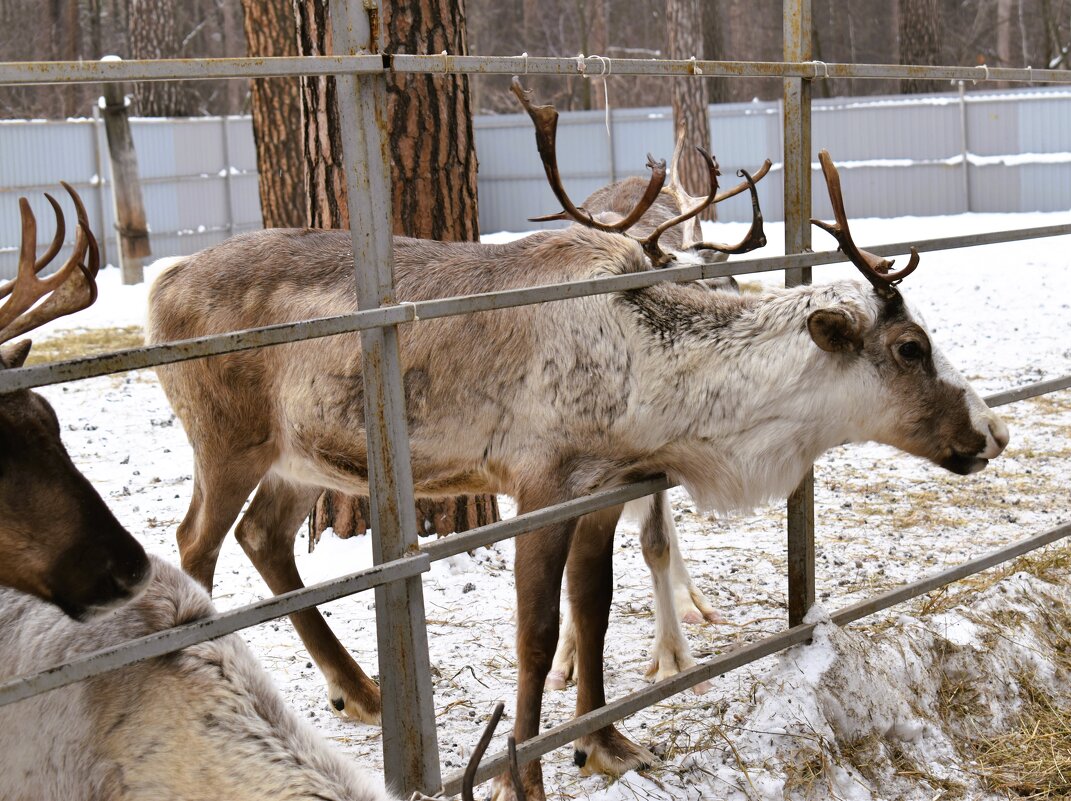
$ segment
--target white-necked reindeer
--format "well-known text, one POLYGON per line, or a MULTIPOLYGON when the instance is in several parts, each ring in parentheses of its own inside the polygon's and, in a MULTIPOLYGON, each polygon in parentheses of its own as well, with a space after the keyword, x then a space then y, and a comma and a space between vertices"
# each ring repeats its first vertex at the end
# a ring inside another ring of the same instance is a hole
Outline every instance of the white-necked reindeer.
MULTIPOLYGON (((0 583, 53 602, 74 618, 90 618, 135 595, 148 577, 148 563, 142 547, 119 523, 87 480, 75 467, 62 443, 55 413, 43 397, 26 389, 0 394, 0 564, 0 583)), ((80 197, 65 183, 77 211, 78 223, 74 251, 58 271, 41 279, 38 275, 53 261, 63 244, 65 229, 61 208, 51 196, 46 195, 56 214, 56 234, 46 253, 36 259, 36 222, 26 198, 20 198, 22 237, 17 278, 0 286, 0 327, 0 370, 21 367, 30 352, 30 339, 3 345, 46 322, 87 307, 95 300, 99 254, 80 197)))
MULTIPOLYGON (((963 474, 980 470, 1007 445, 1007 429, 941 354, 894 284, 907 274, 852 246, 838 190, 836 236, 867 279, 747 295, 701 291, 668 283, 604 295, 417 323, 402 329, 401 340, 414 484, 418 494, 507 493, 523 513, 660 472, 681 483, 699 503, 728 512, 789 494, 821 452, 844 442, 878 440, 963 474)), ((301 586, 292 555, 295 532, 320 487, 368 492, 359 336, 342 336, 161 367, 160 380, 194 447, 195 487, 190 509, 178 532, 183 566, 210 587, 220 543, 252 490, 257 492, 238 525, 236 537, 275 593, 301 586)), ((160 342, 355 310, 350 236, 345 231, 267 230, 236 237, 171 266, 157 281, 150 297, 150 341, 160 342)), ((569 599, 578 634, 578 714, 604 705, 602 652, 612 592, 612 543, 619 507, 547 527, 516 539, 517 637, 519 683, 514 733, 521 742, 539 731, 542 690, 557 642, 562 575, 568 571, 569 599)), ((585 225, 537 233, 509 244, 444 243, 398 238, 394 247, 397 299, 413 301, 528 286, 533 274, 550 283, 639 272, 689 258, 660 248, 661 225, 641 240, 578 213, 585 225)), ((354 664, 316 614, 294 622, 328 679, 332 698, 356 705, 354 664)), ((608 726, 577 741, 578 760, 588 769, 617 774, 653 761, 652 755, 608 726)), ((568 211, 553 159, 552 109, 535 122, 548 176, 568 211)), ((544 798, 538 760, 522 769, 531 801, 544 798)), ((506 780, 496 785, 500 799, 514 794, 506 780)), ((824 155, 832 196, 835 173, 824 155)))
MULTIPOLYGON (((626 504, 622 516, 639 522, 642 555, 651 573, 654 590, 655 639, 647 676, 655 681, 667 678, 695 664, 680 623, 725 622, 724 618, 694 584, 681 556, 677 532, 667 494, 658 494, 626 504)), ((678 169, 684 146, 683 130, 677 139, 670 165, 667 184, 661 187, 656 199, 628 230, 635 236, 645 237, 668 220, 686 217, 682 222, 664 231, 661 242, 674 252, 687 252, 711 264, 727 260, 724 246, 710 245, 702 240, 698 218, 683 215, 688 209, 696 207, 704 199, 689 195, 681 182, 678 169)), ((587 197, 579 208, 601 223, 614 224, 625 218, 642 204, 650 183, 634 175, 600 188, 587 197)), ((576 631, 566 606, 554 660, 546 681, 547 689, 563 689, 575 673, 576 631)), ((693 286, 703 290, 739 292, 738 283, 730 276, 697 281, 693 286)), ((534 218, 541 221, 574 219, 565 212, 534 218)), ((756 182, 765 176, 771 165, 768 160, 753 177, 756 182)), ((763 244, 760 235, 751 238, 757 248, 763 244)), ((710 687, 703 682, 694 689, 700 693, 710 687)))

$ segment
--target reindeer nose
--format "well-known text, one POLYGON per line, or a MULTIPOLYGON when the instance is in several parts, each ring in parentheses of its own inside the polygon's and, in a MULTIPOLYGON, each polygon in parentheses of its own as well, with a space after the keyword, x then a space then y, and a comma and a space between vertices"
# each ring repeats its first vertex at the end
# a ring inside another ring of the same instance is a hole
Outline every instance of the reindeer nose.
POLYGON ((1001 418, 994 416, 989 420, 989 432, 992 439, 998 447, 994 456, 1003 451, 1009 442, 1009 432, 1007 427, 1001 418))

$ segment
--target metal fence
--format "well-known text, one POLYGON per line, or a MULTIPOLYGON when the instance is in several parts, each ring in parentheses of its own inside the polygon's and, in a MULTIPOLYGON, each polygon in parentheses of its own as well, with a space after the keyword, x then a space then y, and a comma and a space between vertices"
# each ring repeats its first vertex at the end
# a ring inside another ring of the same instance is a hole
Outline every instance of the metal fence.
MULTIPOLYGON (((369 463, 377 566, 368 570, 137 640, 46 671, 0 683, 1 705, 361 590, 375 587, 380 673, 383 682, 384 760, 387 781, 401 791, 458 791, 461 774, 442 779, 439 767, 420 575, 435 560, 667 488, 670 482, 661 477, 597 493, 419 547, 416 541, 412 484, 398 345, 398 326, 432 318, 550 301, 703 277, 783 270, 790 285, 808 281, 811 266, 844 260, 838 253, 810 253, 811 86, 822 78, 932 78, 1071 83, 1069 73, 1043 70, 831 64, 810 61, 810 0, 785 0, 785 61, 776 63, 657 61, 594 58, 582 63, 620 75, 780 76, 784 81, 783 119, 786 255, 724 265, 691 266, 563 284, 412 303, 396 303, 391 279, 390 190, 385 153, 385 69, 367 16, 376 4, 342 0, 333 7, 337 50, 358 55, 328 57, 157 62, 0 64, 0 84, 115 81, 265 76, 300 73, 337 75, 346 162, 361 166, 369 190, 362 193, 356 185, 357 170, 347 170, 356 264, 366 265, 356 275, 360 312, 327 319, 266 327, 79 360, 0 371, 0 392, 349 331, 362 331, 369 463)), ((523 762, 709 678, 809 638, 812 628, 801 621, 814 596, 813 484, 808 478, 789 502, 789 629, 759 642, 738 648, 524 742, 517 749, 523 762)), ((832 622, 842 625, 1071 534, 1071 525, 1066 525, 833 613, 832 622)), ((443 56, 392 55, 389 67, 395 71, 576 74, 578 59, 443 56)), ((922 251, 1071 234, 1071 224, 872 247, 880 255, 903 255, 913 243, 922 251)), ((998 393, 986 400, 997 405, 1071 387, 1071 376, 998 393)), ((504 769, 505 753, 486 759, 478 774, 481 781, 504 769)))
MULTIPOLYGON (((130 124, 140 162, 140 181, 155 256, 187 255, 222 241, 233 234, 262 227, 252 126, 248 116, 179 119, 135 119, 130 124)), ((103 263, 119 263, 111 173, 102 119, 97 116, 80 120, 54 121, 35 120, 0 123, 0 196, 0 279, 15 276, 20 233, 17 199, 26 194, 38 219, 50 220, 51 213, 42 195, 65 180, 80 192, 95 230, 99 231, 103 263)))
MULTIPOLYGON (((813 103, 815 139, 835 154, 857 216, 891 216, 978 212, 1053 211, 1071 209, 1071 91, 1059 87, 932 95, 828 99, 813 103)), ((260 228, 261 221, 251 117, 133 120, 130 125, 139 157, 153 252, 158 256, 188 255, 242 231, 260 228)), ((20 234, 16 198, 28 194, 36 211, 48 212, 41 194, 65 179, 80 191, 101 237, 105 260, 116 245, 110 171, 100 119, 0 122, 0 208, 0 279, 15 275, 20 234)), ((560 170, 574 197, 581 198, 612 180, 642 173, 647 151, 668 156, 673 144, 671 108, 641 108, 562 113, 559 122, 560 170)), ((531 124, 526 114, 475 117, 474 128, 479 165, 480 228, 483 232, 532 230, 539 225, 528 220, 538 209, 553 209, 555 202, 531 143, 531 124)), ((740 168, 753 169, 769 156, 776 164, 758 189, 766 219, 783 220, 782 102, 711 105, 708 110, 714 147, 728 176, 740 168)), ((750 202, 743 194, 718 205, 721 221, 750 221, 750 202)), ((815 198, 819 217, 831 214, 826 197, 815 198)))

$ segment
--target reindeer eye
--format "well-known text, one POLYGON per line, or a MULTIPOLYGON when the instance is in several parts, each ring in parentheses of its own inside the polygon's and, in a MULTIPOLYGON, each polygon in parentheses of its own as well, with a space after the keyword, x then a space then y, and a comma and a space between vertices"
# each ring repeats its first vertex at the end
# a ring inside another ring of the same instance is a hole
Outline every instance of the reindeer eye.
POLYGON ((909 361, 913 361, 921 358, 923 354, 922 348, 918 342, 914 341, 908 341, 898 345, 897 350, 900 357, 909 361))

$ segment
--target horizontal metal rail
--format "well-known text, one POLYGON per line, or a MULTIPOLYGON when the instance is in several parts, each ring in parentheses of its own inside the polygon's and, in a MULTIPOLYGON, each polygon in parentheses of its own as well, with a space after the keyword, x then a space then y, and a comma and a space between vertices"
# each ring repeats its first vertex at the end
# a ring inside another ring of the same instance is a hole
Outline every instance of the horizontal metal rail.
POLYGON ((992 408, 1066 389, 1071 388, 1071 375, 1059 378, 1037 382, 1016 388, 1002 391, 984 398, 988 406, 992 408))
POLYGON ((1071 71, 1027 68, 828 63, 818 61, 778 62, 607 58, 599 56, 572 57, 448 55, 380 54, 345 56, 310 56, 145 60, 94 62, 52 61, 0 62, 0 85, 22 85, 237 78, 259 78, 310 75, 368 74, 389 71, 404 73, 589 75, 673 76, 803 78, 818 80, 831 78, 884 79, 928 79, 972 82, 1071 83, 1071 71))
MULTIPOLYGON (((534 738, 517 745, 518 763, 529 762, 578 738, 644 709, 707 680, 810 639, 817 624, 802 624, 757 642, 735 648, 722 655, 701 663, 670 678, 655 683, 625 697, 549 730, 534 738)), ((1071 524, 1064 525, 1017 542, 964 563, 841 609, 831 614, 828 621, 840 627, 1017 557, 1071 535, 1071 524)), ((504 751, 483 760, 477 774, 477 781, 482 782, 504 771, 508 763, 504 751)), ((444 792, 450 796, 460 791, 463 772, 459 771, 447 777, 444 783, 444 792)))
POLYGON ((421 547, 422 551, 435 561, 560 522, 592 512, 621 504, 678 486, 663 476, 644 480, 613 489, 601 490, 581 498, 547 507, 506 520, 490 524, 462 533, 448 536, 421 547))
POLYGON ((532 531, 550 524, 623 503, 676 486, 664 477, 655 477, 551 506, 437 541, 421 549, 421 553, 408 556, 342 577, 286 593, 233 610, 112 646, 74 660, 68 664, 0 682, 0 707, 150 658, 159 656, 390 582, 427 572, 431 563, 459 553, 532 531))
MULTIPOLYGON (((427 571, 430 563, 598 510, 621 504, 678 486, 663 475, 605 490, 437 540, 422 547, 419 555, 409 556, 343 577, 294 591, 208 618, 113 646, 59 667, 0 683, 0 707, 8 704, 146 659, 158 656, 368 589, 381 584, 427 571)), ((1006 404, 1071 387, 1071 375, 1063 378, 1040 382, 989 396, 984 399, 990 407, 1006 404)))
MULTIPOLYGON (((315 320, 268 326, 150 346, 120 350, 105 354, 0 371, 0 393, 168 364, 204 357, 411 322, 642 288, 664 281, 684 282, 731 275, 736 276, 845 262, 845 256, 837 250, 786 256, 782 255, 711 264, 685 266, 548 285, 408 303, 315 320)), ((867 249, 881 256, 904 255, 914 246, 920 253, 1071 234, 1070 223, 871 246, 867 249)))
POLYGON ((342 577, 279 595, 236 609, 111 646, 73 660, 66 664, 0 683, 0 707, 144 660, 169 653, 314 606, 325 603, 401 579, 419 575, 429 570, 431 561, 426 554, 415 554, 342 577))

